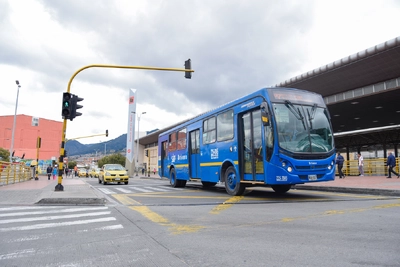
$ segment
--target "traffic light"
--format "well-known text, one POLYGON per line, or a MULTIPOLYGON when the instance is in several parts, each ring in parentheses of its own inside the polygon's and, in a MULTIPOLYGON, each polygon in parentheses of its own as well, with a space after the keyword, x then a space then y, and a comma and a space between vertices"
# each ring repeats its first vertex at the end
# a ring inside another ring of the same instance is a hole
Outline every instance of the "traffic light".
MULTIPOLYGON (((184 65, 185 67, 185 69, 191 70, 191 59, 187 59, 189 60, 186 60, 184 65)), ((190 79, 191 79, 192 73, 187 71, 185 73, 185 78, 190 79)))
POLYGON ((108 137, 108 130, 106 130, 106 137, 108 137))
POLYGON ((65 119, 70 119, 71 114, 72 110, 72 96, 70 93, 66 92, 63 93, 62 108, 62 118, 65 119))
POLYGON ((77 109, 79 109, 83 107, 82 105, 78 105, 78 101, 79 102, 85 99, 81 98, 80 98, 76 95, 72 95, 71 102, 71 111, 70 120, 72 121, 75 117, 83 115, 81 114, 83 113, 77 112, 77 109))
POLYGON ((148 157, 148 150, 145 150, 145 156, 148 157))
POLYGON ((36 148, 41 148, 41 137, 37 137, 37 141, 36 148))
POLYGON ((67 150, 64 150, 64 157, 67 157, 67 150))

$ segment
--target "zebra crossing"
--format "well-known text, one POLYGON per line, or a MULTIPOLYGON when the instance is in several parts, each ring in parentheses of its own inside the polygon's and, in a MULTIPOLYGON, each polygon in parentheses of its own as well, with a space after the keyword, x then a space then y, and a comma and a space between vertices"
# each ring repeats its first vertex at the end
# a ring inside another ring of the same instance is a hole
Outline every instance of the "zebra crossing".
POLYGON ((80 231, 85 231, 89 229, 90 231, 107 230, 120 229, 124 227, 116 222, 117 219, 111 214, 112 212, 109 207, 102 206, 100 207, 73 207, 51 206, 22 206, 20 207, 6 207, 0 208, 0 233, 26 231, 30 231, 42 229, 63 227, 74 226, 75 229, 79 228, 80 231))
POLYGON ((117 194, 121 194, 121 193, 125 194, 142 193, 149 193, 164 192, 179 191, 185 189, 183 188, 175 188, 163 185, 159 185, 161 186, 129 186, 117 187, 109 186, 97 187, 95 188, 107 195, 117 194))

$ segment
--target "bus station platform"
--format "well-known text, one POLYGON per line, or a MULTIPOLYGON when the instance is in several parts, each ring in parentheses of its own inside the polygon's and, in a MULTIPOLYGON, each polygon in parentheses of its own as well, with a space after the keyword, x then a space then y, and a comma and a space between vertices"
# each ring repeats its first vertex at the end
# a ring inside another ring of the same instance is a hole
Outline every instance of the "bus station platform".
MULTIPOLYGON (((101 205, 105 205, 107 201, 106 197, 98 190, 85 181, 88 179, 96 179, 94 178, 79 178, 75 177, 63 178, 62 183, 64 191, 54 191, 57 184, 57 180, 47 180, 47 176, 40 176, 38 180, 30 180, 13 184, 4 185, 0 186, 0 205, 101 205)), ((349 193, 394 196, 400 197, 400 179, 393 175, 390 180, 384 176, 347 176, 343 180, 338 177, 333 181, 312 183, 293 186, 292 190, 312 190, 349 193)), ((129 179, 160 179, 159 175, 151 175, 150 177, 144 176, 132 177, 129 179)), ((169 180, 162 179, 167 185, 169 180)))

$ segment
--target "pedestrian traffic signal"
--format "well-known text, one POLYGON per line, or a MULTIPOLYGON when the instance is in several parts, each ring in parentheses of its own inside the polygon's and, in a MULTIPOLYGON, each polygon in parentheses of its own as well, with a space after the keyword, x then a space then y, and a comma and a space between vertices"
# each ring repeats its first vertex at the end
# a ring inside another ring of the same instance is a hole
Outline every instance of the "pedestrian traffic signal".
POLYGON ((62 108, 62 118, 65 119, 70 119, 71 114, 72 110, 72 99, 71 101, 72 96, 70 93, 66 92, 63 93, 62 108))
POLYGON ((81 98, 80 98, 76 95, 72 95, 71 102, 71 111, 70 120, 72 121, 75 117, 83 115, 81 114, 83 113, 77 112, 77 109, 79 109, 83 107, 82 105, 78 105, 78 101, 79 102, 85 99, 81 98))
POLYGON ((108 137, 108 130, 106 130, 106 137, 108 137))
MULTIPOLYGON (((191 70, 191 59, 187 59, 189 60, 186 60, 184 65, 185 67, 185 69, 191 70)), ((191 79, 192 73, 189 71, 185 71, 185 78, 190 79, 191 79)))

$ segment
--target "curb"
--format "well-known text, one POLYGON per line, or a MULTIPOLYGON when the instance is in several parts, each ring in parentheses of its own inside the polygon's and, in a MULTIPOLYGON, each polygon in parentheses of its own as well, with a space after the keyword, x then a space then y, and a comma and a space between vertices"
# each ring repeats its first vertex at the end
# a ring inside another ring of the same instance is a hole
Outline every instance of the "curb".
POLYGON ((35 203, 35 204, 40 205, 93 205, 97 206, 101 205, 105 205, 107 201, 103 198, 44 198, 35 203))
POLYGON ((316 191, 335 192, 346 193, 365 194, 376 195, 389 196, 393 196, 400 197, 400 190, 381 189, 363 188, 357 188, 337 187, 333 187, 311 186, 307 186, 297 185, 291 188, 293 189, 310 190, 316 191))

